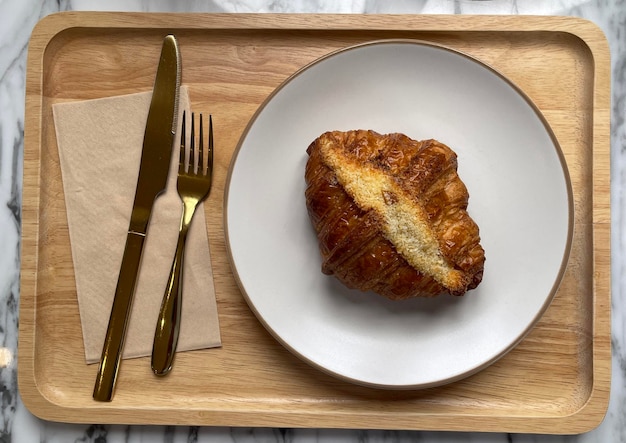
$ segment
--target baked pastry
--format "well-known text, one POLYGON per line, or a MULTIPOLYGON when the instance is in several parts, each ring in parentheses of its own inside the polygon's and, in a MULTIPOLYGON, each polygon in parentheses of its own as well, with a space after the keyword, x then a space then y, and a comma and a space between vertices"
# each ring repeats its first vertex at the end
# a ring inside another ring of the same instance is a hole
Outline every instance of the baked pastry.
POLYGON ((449 147, 435 140, 415 141, 405 135, 397 133, 382 135, 373 131, 357 130, 325 132, 306 149, 309 156, 305 171, 306 189, 305 194, 308 213, 317 234, 322 258, 322 272, 336 277, 348 287, 377 293, 394 300, 447 293, 459 296, 476 287, 482 280, 485 255, 480 243, 479 228, 467 212, 469 193, 457 173, 457 156, 449 147))

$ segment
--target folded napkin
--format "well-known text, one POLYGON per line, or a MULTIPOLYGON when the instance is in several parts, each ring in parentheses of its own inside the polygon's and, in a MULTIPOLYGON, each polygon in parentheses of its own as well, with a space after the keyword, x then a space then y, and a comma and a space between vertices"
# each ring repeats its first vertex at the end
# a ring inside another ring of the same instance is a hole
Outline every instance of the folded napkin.
MULTIPOLYGON (((135 193, 145 126, 152 92, 147 92, 79 102, 60 103, 52 106, 58 145, 79 308, 87 363, 99 362, 115 291, 135 193)), ((150 355, 157 319, 175 251, 182 209, 182 204, 176 189, 179 148, 177 135, 173 151, 166 192, 156 199, 149 225, 123 354, 123 359, 150 355)), ((187 237, 182 314, 178 351, 221 346, 220 335, 204 209, 201 204, 196 212, 187 237)), ((179 113, 189 108, 188 89, 181 87, 179 113)))

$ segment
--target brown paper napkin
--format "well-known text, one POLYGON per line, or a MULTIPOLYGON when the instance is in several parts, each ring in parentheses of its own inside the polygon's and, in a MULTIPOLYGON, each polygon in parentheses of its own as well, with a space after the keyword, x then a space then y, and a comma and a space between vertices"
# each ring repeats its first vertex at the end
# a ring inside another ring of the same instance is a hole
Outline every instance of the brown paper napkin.
MULTIPOLYGON (((54 105, 53 110, 67 211, 67 215, 86 359, 87 363, 99 362, 119 272, 134 197, 151 92, 54 105)), ((157 318, 174 254, 182 208, 182 204, 176 190, 179 145, 177 136, 173 151, 166 192, 156 200, 148 230, 123 355, 123 359, 150 355, 157 318)), ((178 351, 221 346, 220 335, 204 209, 199 205, 187 237, 182 316, 178 351)), ((190 107, 187 88, 181 87, 180 113, 190 107)))

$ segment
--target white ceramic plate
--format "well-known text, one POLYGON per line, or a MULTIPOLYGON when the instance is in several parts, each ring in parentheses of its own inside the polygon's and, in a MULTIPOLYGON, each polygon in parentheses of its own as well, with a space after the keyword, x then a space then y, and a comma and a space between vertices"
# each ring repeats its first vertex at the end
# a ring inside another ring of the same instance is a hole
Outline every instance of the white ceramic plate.
POLYGON ((504 77, 477 60, 449 49, 423 42, 393 40, 368 43, 333 53, 307 66, 285 81, 262 105, 243 134, 230 167, 225 204, 226 235, 232 266, 245 298, 260 321, 288 349, 311 364, 331 374, 359 384, 385 388, 423 388, 447 383, 468 376, 492 363, 515 346, 535 324, 550 303, 564 271, 571 243, 573 216, 571 185, 561 150, 546 122, 528 98, 504 77), (316 237, 306 212, 304 173, 308 145, 326 130, 372 129, 381 133, 402 132, 415 139, 437 138, 458 153, 459 175, 470 190, 469 212, 479 226, 487 259, 482 284, 459 299, 451 296, 393 302, 376 295, 346 289, 335 278, 322 275, 316 237))

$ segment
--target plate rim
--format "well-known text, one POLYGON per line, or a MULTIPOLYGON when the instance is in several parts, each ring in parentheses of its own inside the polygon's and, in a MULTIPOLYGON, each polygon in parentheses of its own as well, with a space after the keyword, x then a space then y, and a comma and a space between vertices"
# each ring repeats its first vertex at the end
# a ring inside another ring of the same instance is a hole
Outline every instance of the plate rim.
POLYGON ((223 222, 226 251, 232 274, 247 305, 256 318, 277 342, 297 358, 314 368, 335 378, 360 386, 393 391, 426 389, 446 385, 469 377, 492 365, 513 350, 534 328, 551 304, 562 282, 570 258, 574 234, 575 205, 571 178, 563 150, 553 130, 541 110, 528 95, 514 82, 494 67, 476 57, 455 48, 426 40, 406 38, 388 38, 371 40, 340 48, 329 52, 302 66, 281 82, 260 104, 246 125, 233 152, 229 165, 225 182, 223 206, 223 222), (343 53, 371 46, 391 45, 400 44, 428 47, 447 52, 460 56, 495 75, 507 84, 530 108, 539 120, 550 139, 560 164, 566 190, 568 211, 567 234, 560 265, 550 289, 537 313, 516 338, 505 348, 480 364, 461 373, 429 382, 410 384, 390 384, 370 382, 333 371, 305 356, 282 338, 269 324, 256 308, 243 284, 236 266, 231 247, 228 217, 228 205, 233 172, 243 145, 250 131, 261 114, 274 97, 295 79, 314 66, 343 53))

